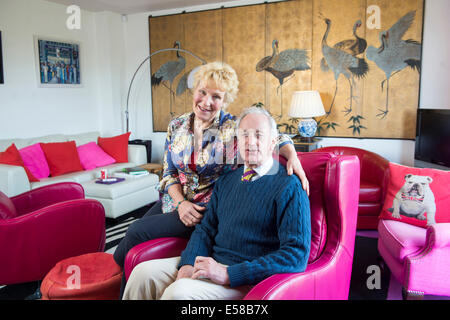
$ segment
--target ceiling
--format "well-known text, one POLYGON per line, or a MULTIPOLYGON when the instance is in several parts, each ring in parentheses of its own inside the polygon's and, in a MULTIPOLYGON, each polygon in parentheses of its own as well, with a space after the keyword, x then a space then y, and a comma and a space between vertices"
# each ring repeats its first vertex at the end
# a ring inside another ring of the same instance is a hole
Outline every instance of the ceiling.
MULTIPOLYGON (((219 0, 125 0, 127 1, 121 0, 45 0, 47 1, 65 5, 78 5, 81 9, 94 12, 109 11, 121 14, 130 14, 142 12, 156 11, 160 10, 178 8, 222 2, 219 0)), ((236 0, 227 0, 230 1, 238 1, 236 0)))

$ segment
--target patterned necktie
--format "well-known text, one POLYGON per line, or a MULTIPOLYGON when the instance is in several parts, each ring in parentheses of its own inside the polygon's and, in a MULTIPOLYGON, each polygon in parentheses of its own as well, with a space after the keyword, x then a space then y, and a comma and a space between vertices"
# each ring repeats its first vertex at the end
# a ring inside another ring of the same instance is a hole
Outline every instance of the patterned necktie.
POLYGON ((252 178, 257 175, 256 171, 250 168, 245 169, 245 170, 241 179, 243 181, 251 181, 252 178))

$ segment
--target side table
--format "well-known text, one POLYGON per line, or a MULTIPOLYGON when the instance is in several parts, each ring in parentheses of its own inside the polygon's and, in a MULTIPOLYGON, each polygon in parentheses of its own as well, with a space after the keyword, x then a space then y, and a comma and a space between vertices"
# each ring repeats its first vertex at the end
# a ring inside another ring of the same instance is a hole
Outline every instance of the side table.
POLYGON ((314 150, 317 149, 318 145, 318 143, 322 140, 319 138, 315 138, 310 141, 303 141, 300 139, 293 139, 295 150, 298 152, 309 152, 314 150))
POLYGON ((158 163, 146 163, 148 164, 139 165, 139 167, 141 167, 146 170, 150 172, 150 173, 154 173, 158 175, 161 180, 162 176, 163 170, 163 165, 158 163))

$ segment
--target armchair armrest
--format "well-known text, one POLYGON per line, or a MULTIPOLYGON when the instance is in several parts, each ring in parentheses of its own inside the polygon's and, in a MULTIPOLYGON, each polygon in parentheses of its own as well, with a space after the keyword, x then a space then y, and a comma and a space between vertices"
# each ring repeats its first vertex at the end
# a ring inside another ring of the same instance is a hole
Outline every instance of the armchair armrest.
POLYGON ((4 193, 9 197, 17 195, 30 190, 31 188, 30 183, 25 171, 22 167, 18 166, 8 165, 4 164, 0 164, 0 190, 4 193))
POLYGON ((188 239, 173 237, 164 237, 166 238, 161 238, 147 241, 136 246, 131 249, 128 253, 125 259, 124 268, 125 275, 127 280, 135 266, 142 262, 154 259, 160 259, 174 257, 179 256, 186 246, 188 241, 188 239))
POLYGON ((416 291, 437 295, 448 295, 450 284, 450 279, 448 276, 448 270, 447 266, 450 265, 450 223, 438 223, 427 228, 426 240, 425 245, 421 251, 416 254, 406 257, 406 271, 404 285, 410 291, 416 291), (430 292, 425 291, 429 288, 430 292), (432 277, 426 275, 433 275, 432 277))
POLYGON ((11 198, 10 198, 16 209, 18 216, 40 209, 53 204, 65 201, 79 199, 84 199, 84 189, 80 184, 72 182, 64 182, 48 185, 34 189, 11 198))
POLYGON ((441 248, 450 247, 450 223, 438 223, 427 228, 427 245, 428 247, 433 246, 433 248, 441 248))
POLYGON ((351 272, 345 271, 345 265, 352 264, 351 257, 349 253, 344 248, 340 247, 334 256, 323 256, 316 261, 308 265, 305 271, 301 273, 296 273, 276 274, 266 279, 254 286, 244 298, 246 300, 347 300, 349 291, 348 284, 350 281, 351 272))
POLYGON ((128 145, 128 162, 132 162, 133 163, 137 166, 137 165, 141 165, 147 163, 147 159, 146 148, 144 145, 134 145, 130 144, 132 145, 128 145))

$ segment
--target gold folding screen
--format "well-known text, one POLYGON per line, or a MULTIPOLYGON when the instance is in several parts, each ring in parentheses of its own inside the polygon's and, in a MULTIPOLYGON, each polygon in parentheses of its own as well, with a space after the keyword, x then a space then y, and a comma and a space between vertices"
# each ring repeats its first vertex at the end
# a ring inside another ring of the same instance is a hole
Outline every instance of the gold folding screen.
MULTIPOLYGON (((319 123, 321 136, 388 138, 409 139, 415 138, 416 114, 418 103, 423 14, 423 0, 296 0, 155 17, 149 17, 150 52, 171 47, 178 41, 181 49, 186 49, 207 61, 224 61, 231 65, 238 74, 240 82, 238 98, 227 108, 230 113, 238 115, 243 108, 259 102, 269 110, 278 122, 280 131, 296 133, 296 120, 288 116, 292 92, 300 90, 319 90, 327 115, 316 119, 319 123), (290 48, 290 59, 296 61, 295 67, 288 60, 283 66, 284 70, 270 70, 267 66, 274 66, 275 59, 283 59, 290 48), (270 62, 257 64, 265 57, 270 62)), ((192 93, 188 90, 181 91, 183 76, 196 66, 200 65, 200 61, 188 54, 170 51, 152 56, 151 71, 154 75, 165 62, 174 61, 185 64, 185 68, 171 80, 165 80, 152 87, 153 125, 155 131, 166 131, 170 118, 192 110, 192 93)))

